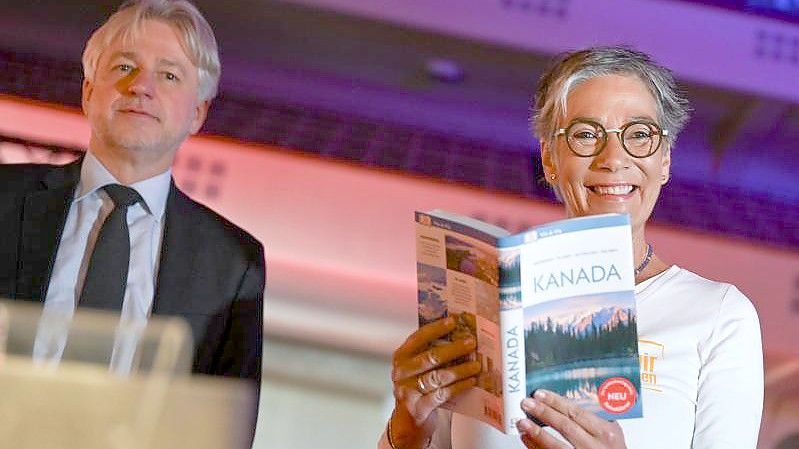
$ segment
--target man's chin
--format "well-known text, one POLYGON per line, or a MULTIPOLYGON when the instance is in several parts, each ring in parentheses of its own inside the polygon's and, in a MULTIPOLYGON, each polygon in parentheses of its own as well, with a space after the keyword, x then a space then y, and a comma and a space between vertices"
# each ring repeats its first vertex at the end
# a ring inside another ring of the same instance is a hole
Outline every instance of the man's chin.
POLYGON ((114 134, 109 141, 116 147, 125 149, 129 151, 144 152, 158 151, 164 147, 163 143, 159 139, 149 138, 143 132, 136 133, 114 134))
POLYGON ((178 147, 182 140, 177 140, 182 136, 171 136, 165 135, 161 132, 152 132, 153 130, 145 128, 135 128, 133 129, 119 129, 103 130, 107 132, 97 132, 98 138, 97 143, 110 149, 115 148, 123 150, 129 153, 138 154, 158 158, 178 147))
POLYGON ((152 143, 133 140, 123 141, 125 140, 117 142, 116 146, 125 150, 129 152, 140 153, 146 153, 158 151, 152 143))

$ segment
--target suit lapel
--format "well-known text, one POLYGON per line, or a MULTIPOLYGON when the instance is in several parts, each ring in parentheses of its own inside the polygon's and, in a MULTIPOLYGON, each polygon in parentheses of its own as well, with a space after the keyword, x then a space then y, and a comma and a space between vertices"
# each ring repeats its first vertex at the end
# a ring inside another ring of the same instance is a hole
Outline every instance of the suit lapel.
POLYGON ((68 210, 74 196, 74 191, 80 176, 81 159, 64 167, 52 170, 42 180, 44 189, 26 195, 23 208, 21 246, 20 256, 17 273, 17 297, 40 301, 44 299, 51 274, 55 257, 64 227, 68 210))
POLYGON ((173 180, 171 184, 165 212, 164 234, 162 239, 157 281, 152 308, 152 313, 172 314, 186 310, 186 303, 185 296, 188 292, 191 279, 191 261, 195 259, 195 254, 203 243, 195 239, 191 220, 192 214, 190 201, 175 185, 173 180))

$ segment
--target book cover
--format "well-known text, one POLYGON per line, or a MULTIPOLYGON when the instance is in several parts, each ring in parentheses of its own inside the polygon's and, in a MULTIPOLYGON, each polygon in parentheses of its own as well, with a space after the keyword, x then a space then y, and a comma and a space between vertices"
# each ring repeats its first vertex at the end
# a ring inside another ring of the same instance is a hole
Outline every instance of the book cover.
POLYGON ((437 210, 416 214, 419 325, 450 315, 458 316, 459 332, 472 332, 479 343, 473 358, 481 361, 483 368, 477 386, 445 405, 450 409, 482 420, 507 433, 516 433, 515 422, 525 417, 519 404, 537 388, 549 389, 570 398, 585 408, 607 419, 622 419, 642 416, 634 289, 633 257, 629 216, 615 214, 576 218, 546 224, 516 235, 477 220, 437 210))

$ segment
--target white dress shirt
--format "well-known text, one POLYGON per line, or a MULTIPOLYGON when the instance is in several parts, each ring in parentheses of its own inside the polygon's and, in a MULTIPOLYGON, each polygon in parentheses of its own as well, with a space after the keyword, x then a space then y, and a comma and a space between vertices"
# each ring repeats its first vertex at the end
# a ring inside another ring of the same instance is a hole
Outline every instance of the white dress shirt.
MULTIPOLYGON (((108 184, 121 184, 92 153, 88 152, 83 161, 78 185, 68 212, 45 298, 43 316, 40 322, 34 346, 33 357, 36 362, 55 365, 60 361, 66 344, 69 324, 79 300, 91 255, 101 226, 115 206, 102 187, 108 184)), ((131 245, 128 277, 121 313, 121 323, 139 323, 142 329, 150 313, 155 290, 157 271, 164 225, 164 214, 171 181, 171 170, 128 186, 137 191, 144 200, 128 208, 127 217, 131 245)), ((130 360, 126 362, 120 359, 133 359, 131 350, 120 355, 120 338, 116 337, 111 369, 125 374, 130 368, 130 360)))

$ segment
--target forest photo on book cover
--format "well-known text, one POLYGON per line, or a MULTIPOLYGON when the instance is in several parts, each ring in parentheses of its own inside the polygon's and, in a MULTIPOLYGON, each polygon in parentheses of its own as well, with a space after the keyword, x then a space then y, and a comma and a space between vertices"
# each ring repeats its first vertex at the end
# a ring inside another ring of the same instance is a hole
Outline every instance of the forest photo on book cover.
POLYGON ((632 292, 624 291, 559 299, 525 307, 525 347, 528 395, 536 389, 541 388, 564 392, 566 396, 595 411, 599 411, 596 398, 599 387, 606 379, 618 376, 630 378, 635 385, 636 390, 640 391, 640 379, 633 374, 638 367, 635 306, 632 292))

